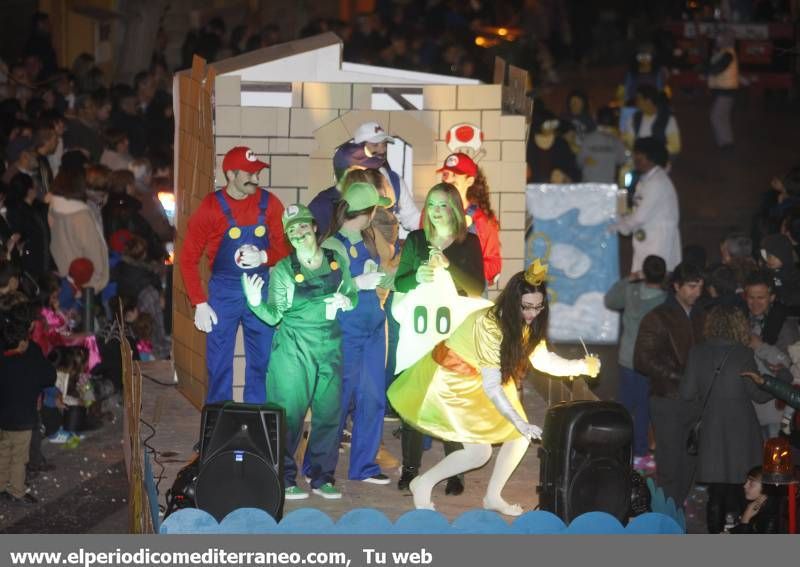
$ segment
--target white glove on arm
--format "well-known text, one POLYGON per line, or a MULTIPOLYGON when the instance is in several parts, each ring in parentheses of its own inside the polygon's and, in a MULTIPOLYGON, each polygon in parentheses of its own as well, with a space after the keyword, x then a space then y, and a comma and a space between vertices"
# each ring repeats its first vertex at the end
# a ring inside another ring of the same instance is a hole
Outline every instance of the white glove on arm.
POLYGON ((242 276, 242 281, 245 294, 248 304, 255 307, 262 303, 262 289, 264 285, 264 280, 259 275, 255 274, 248 276, 244 274, 242 276))
POLYGON ((267 262, 267 252, 252 245, 244 245, 239 250, 239 262, 241 267, 246 269, 259 267, 267 262))
POLYGON ((337 292, 332 295, 324 299, 326 306, 326 319, 331 320, 335 319, 336 313, 340 308, 343 311, 349 311, 352 307, 352 303, 349 297, 339 292, 337 292))
POLYGON ((374 290, 385 276, 385 274, 381 272, 373 272, 371 273, 367 273, 354 277, 353 280, 359 290, 374 290))
POLYGON ((340 309, 344 311, 348 310, 352 307, 352 303, 349 297, 339 292, 337 292, 332 295, 324 299, 324 302, 328 304, 331 308, 340 309))
POLYGON ((483 380, 483 387, 484 391, 500 413, 517 428, 520 433, 525 437, 531 440, 536 439, 540 439, 542 435, 542 429, 525 421, 512 406, 502 387, 502 379, 500 369, 496 368, 482 368, 481 372, 483 380))
POLYGON ((213 326, 218 323, 218 319, 216 313, 207 302, 196 305, 195 310, 194 322, 197 329, 203 332, 207 333, 211 331, 213 326))

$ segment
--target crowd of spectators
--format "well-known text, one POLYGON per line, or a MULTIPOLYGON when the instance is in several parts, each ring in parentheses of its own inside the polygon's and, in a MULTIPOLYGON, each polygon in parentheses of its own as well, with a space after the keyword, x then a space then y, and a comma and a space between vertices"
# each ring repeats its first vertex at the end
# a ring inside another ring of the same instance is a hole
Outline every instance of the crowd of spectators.
MULTIPOLYGON (((84 432, 103 423, 105 401, 121 388, 120 341, 128 340, 136 358, 169 358, 169 331, 164 309, 168 247, 174 231, 157 195, 172 188, 173 127, 170 68, 160 54, 128 84, 111 83, 89 55, 80 55, 69 69, 59 68, 46 14, 36 14, 23 57, 0 69, 6 80, 0 84, 0 309, 3 358, 0 362, 0 470, 5 498, 24 504, 36 503, 24 480, 49 467, 41 452, 42 439, 76 446, 84 432)), ((771 380, 800 381, 800 270, 800 167, 774 178, 751 225, 730 233, 720 245, 721 263, 707 264, 705 251, 687 246, 677 267, 667 252, 651 254, 607 295, 608 306, 625 311, 619 397, 635 417, 637 467, 657 470, 659 484, 681 505, 693 482, 709 484, 709 531, 721 531, 726 514, 741 515, 740 525, 757 514, 733 485, 760 482, 760 443, 770 435, 795 435, 793 412, 772 399, 763 385, 771 380), (697 464, 685 451, 685 433, 699 414, 716 425, 702 430, 697 464), (709 378, 725 363, 730 366, 716 378, 723 386, 710 396, 709 378), (745 430, 734 438, 720 433, 745 421, 745 430), (647 432, 651 424, 655 433, 655 456, 647 432)), ((518 52, 541 71, 545 80, 557 80, 556 62, 584 59, 596 28, 590 25, 594 8, 567 11, 562 2, 386 2, 374 14, 359 14, 349 23, 317 18, 300 32, 305 37, 330 30, 343 37, 347 61, 489 79, 495 52, 477 46, 474 38, 486 28, 500 25, 522 29, 518 52)), ((527 149, 528 181, 551 183, 589 182, 618 183, 629 187, 633 214, 644 209, 643 188, 656 168, 669 188, 670 164, 681 151, 679 123, 670 109, 664 74, 653 53, 639 49, 618 99, 594 112, 585 93, 572 91, 561 109, 550 109, 538 98, 535 103, 527 149)), ((229 31, 222 19, 214 19, 185 37, 181 66, 186 68, 194 52, 211 61, 284 41, 277 26, 238 25, 229 31)), ((733 2, 741 20, 782 8, 776 2, 733 2)), ((636 240, 647 240, 639 218, 628 227, 636 240)), ((666 214, 657 208, 647 212, 657 217, 666 214)))
POLYGON ((0 374, 0 488, 3 498, 27 505, 37 500, 26 488, 24 480, 52 467, 41 454, 42 439, 75 448, 86 433, 113 418, 113 404, 122 386, 120 340, 128 340, 136 359, 161 359, 170 357, 170 340, 164 314, 165 290, 173 228, 157 194, 172 191, 172 104, 168 72, 158 62, 136 74, 131 84, 111 83, 89 55, 78 56, 71 69, 59 68, 46 14, 36 13, 23 57, 0 68, 0 200, 0 309, 3 359, 0 374))

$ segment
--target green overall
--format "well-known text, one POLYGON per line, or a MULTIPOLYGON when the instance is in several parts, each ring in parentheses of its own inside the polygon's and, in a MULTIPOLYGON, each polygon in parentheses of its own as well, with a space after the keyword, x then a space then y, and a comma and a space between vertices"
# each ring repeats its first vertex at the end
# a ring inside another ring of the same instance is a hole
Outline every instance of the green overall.
POLYGON ((310 270, 300 265, 295 252, 283 259, 271 270, 268 301, 251 309, 258 317, 270 325, 279 325, 273 339, 267 375, 267 401, 285 409, 286 427, 283 457, 285 488, 296 486, 297 467, 294 456, 303 433, 304 419, 310 406, 312 413, 311 432, 309 437, 306 458, 312 489, 327 483, 334 483, 334 474, 338 459, 338 433, 341 397, 341 333, 338 322, 325 318, 326 304, 324 300, 338 290, 349 297, 355 306, 358 294, 347 267, 347 260, 332 250, 323 248, 324 260, 318 269, 310 270))

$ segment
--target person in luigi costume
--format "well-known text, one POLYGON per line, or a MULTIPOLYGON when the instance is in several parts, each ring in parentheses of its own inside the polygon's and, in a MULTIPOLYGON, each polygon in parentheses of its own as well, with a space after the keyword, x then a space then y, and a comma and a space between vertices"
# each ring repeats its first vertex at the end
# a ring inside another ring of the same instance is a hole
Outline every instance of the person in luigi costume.
POLYGON ((242 275, 242 283, 249 308, 259 319, 272 326, 279 325, 273 339, 266 381, 266 397, 268 401, 282 407, 285 412, 285 440, 283 449, 285 497, 291 500, 308 498, 309 493, 297 486, 298 469, 294 456, 303 433, 304 419, 309 407, 313 415, 304 464, 304 471, 313 493, 328 499, 341 498, 341 493, 335 485, 334 475, 338 459, 338 437, 341 408, 342 374, 342 333, 336 315, 337 311, 351 311, 358 303, 358 290, 350 275, 349 262, 338 241, 327 240, 318 245, 316 221, 307 206, 296 204, 286 207, 282 217, 283 228, 293 251, 272 268, 268 288, 268 300, 263 300, 264 279, 258 274, 242 275))
POLYGON ((352 416, 352 434, 348 478, 374 484, 387 484, 391 481, 381 470, 375 459, 381 443, 386 400, 385 395, 385 369, 386 359, 385 314, 376 291, 377 286, 387 287, 391 286, 391 277, 381 271, 376 239, 381 238, 371 225, 377 208, 391 205, 390 199, 381 196, 374 185, 364 182, 356 182, 347 186, 337 207, 327 235, 340 243, 349 261, 349 272, 358 290, 358 305, 352 310, 338 315, 343 337, 342 412, 339 433, 343 432, 348 414, 352 416))

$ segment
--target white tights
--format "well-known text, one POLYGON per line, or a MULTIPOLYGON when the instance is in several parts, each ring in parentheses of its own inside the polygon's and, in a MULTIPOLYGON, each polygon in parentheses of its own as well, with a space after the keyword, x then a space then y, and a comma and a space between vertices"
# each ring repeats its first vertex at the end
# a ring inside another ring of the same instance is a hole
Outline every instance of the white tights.
MULTIPOLYGON (((430 497, 433 487, 442 480, 482 466, 488 462, 492 453, 491 445, 483 444, 464 443, 464 448, 450 454, 425 473, 415 478, 409 487, 413 495, 415 507, 419 509, 435 509, 430 497)), ((524 510, 517 504, 510 504, 502 498, 501 493, 507 481, 522 459, 530 443, 527 438, 521 438, 503 443, 499 451, 493 471, 489 481, 483 502, 484 508, 512 516, 519 516, 524 510)))

